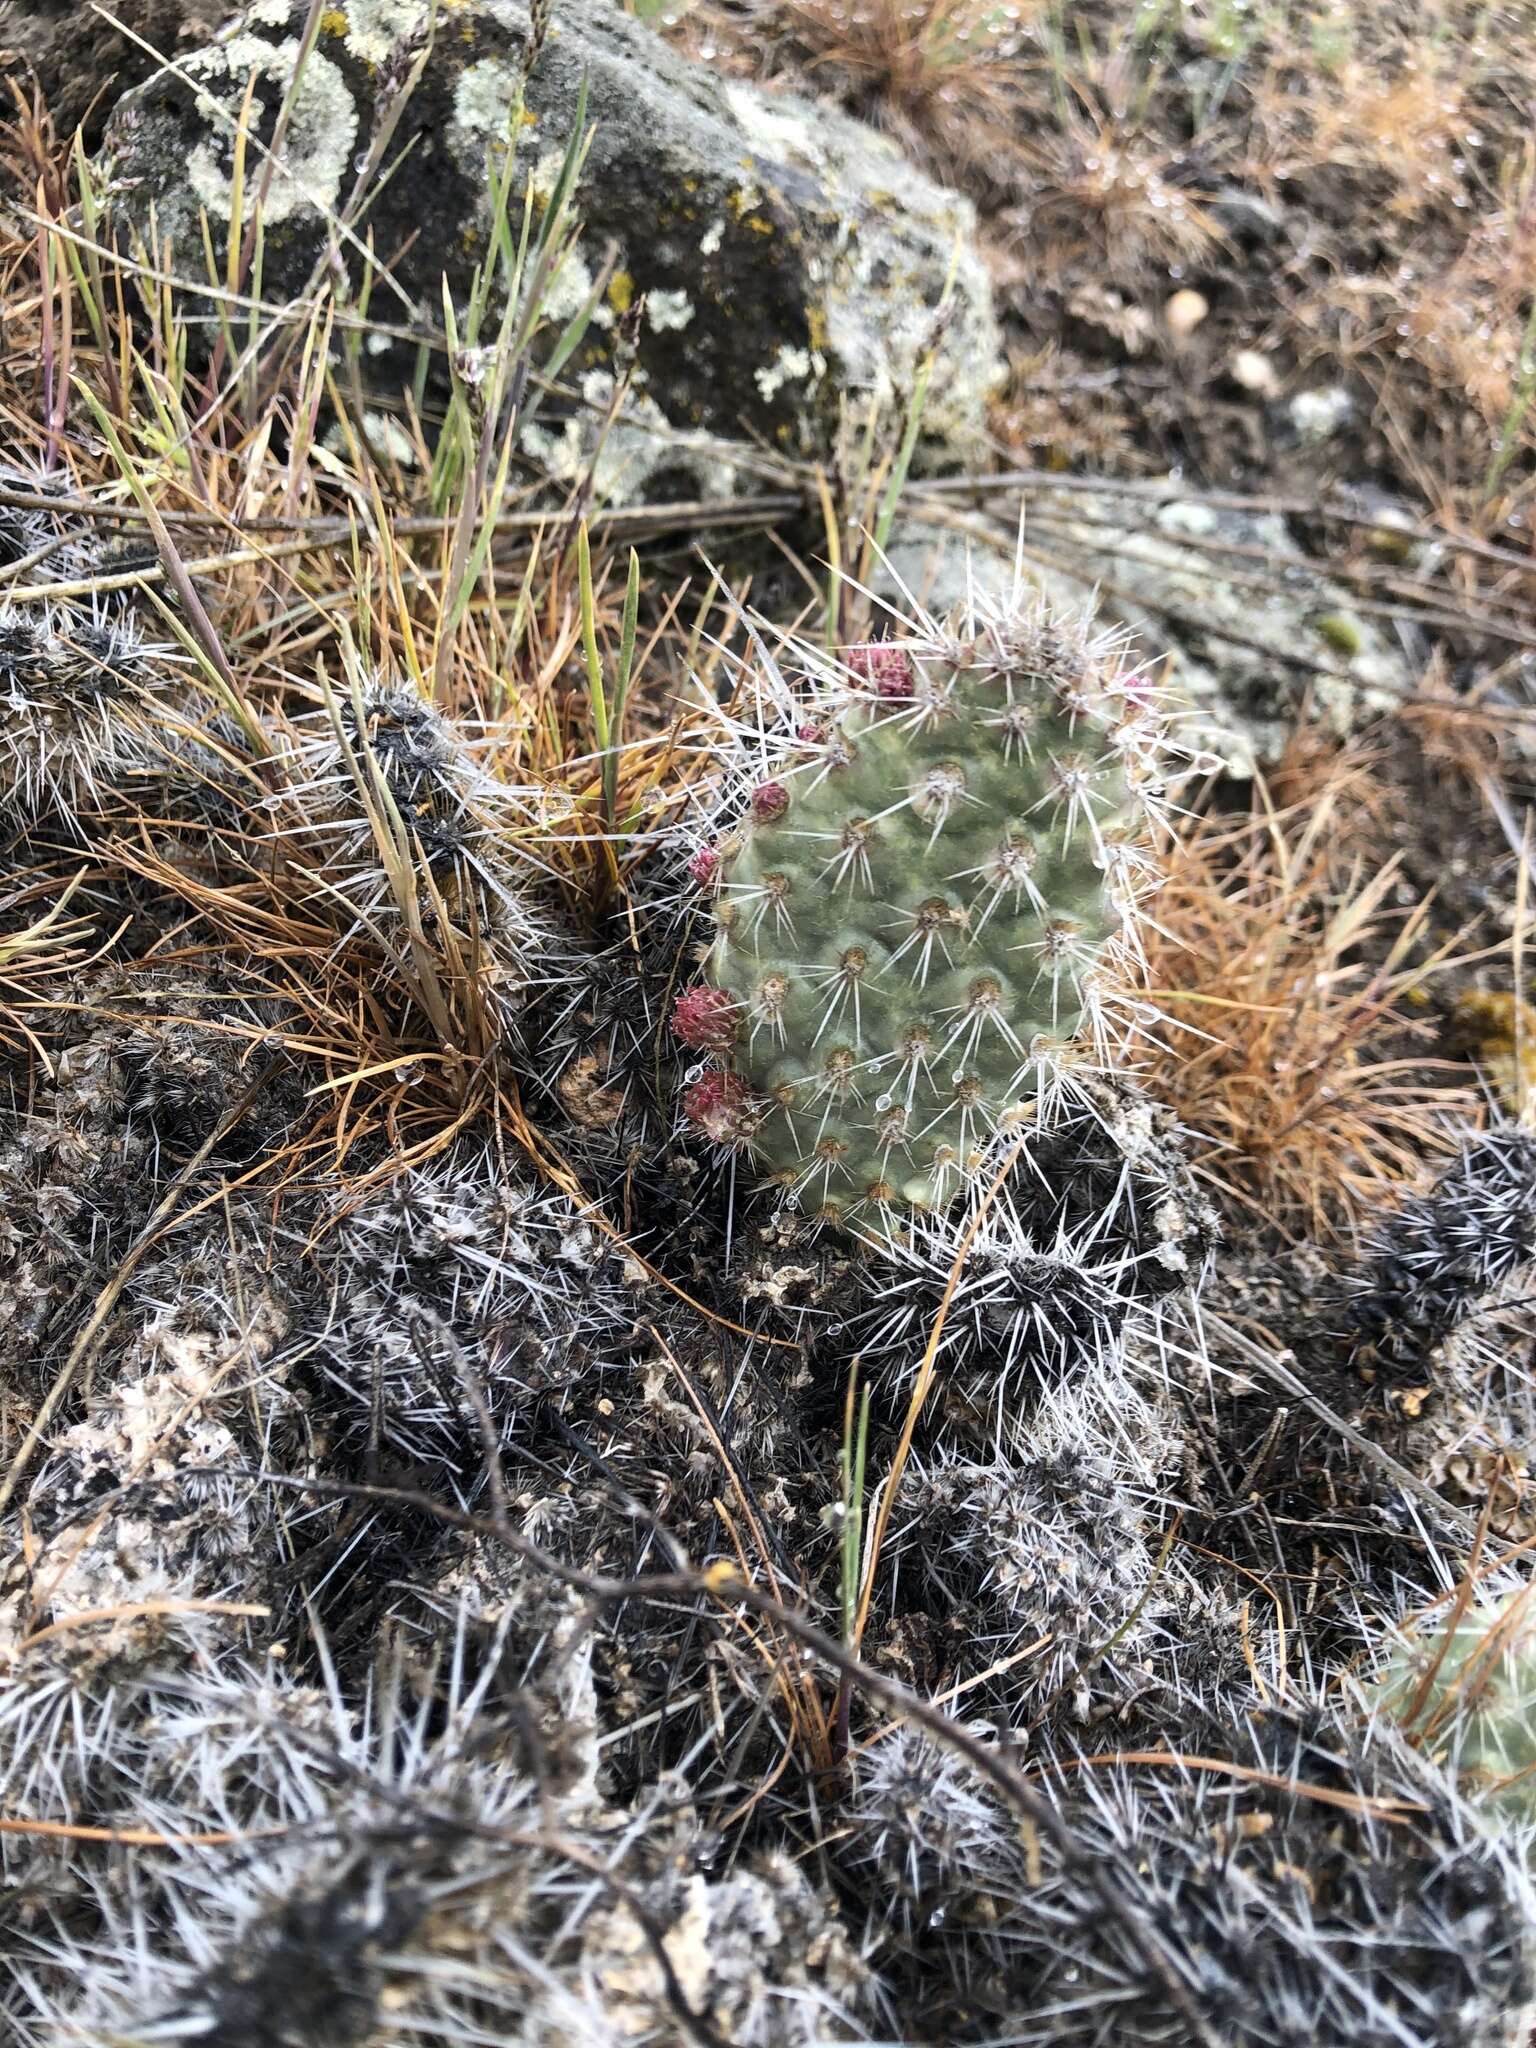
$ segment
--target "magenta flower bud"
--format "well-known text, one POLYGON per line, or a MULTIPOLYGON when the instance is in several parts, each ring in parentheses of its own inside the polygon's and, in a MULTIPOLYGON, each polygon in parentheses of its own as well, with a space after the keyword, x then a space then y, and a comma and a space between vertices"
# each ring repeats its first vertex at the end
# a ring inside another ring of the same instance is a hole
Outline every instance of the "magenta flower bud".
POLYGON ((788 810, 790 801, 788 792, 781 783, 770 781, 760 784, 751 794, 751 809, 754 820, 759 823, 769 823, 783 816, 788 810))
POLYGON ((698 850, 689 861, 687 871, 694 882, 701 888, 708 888, 714 883, 720 864, 720 854, 713 847, 703 847, 698 850))
POLYGON ((682 992, 676 999, 671 1020, 672 1032, 684 1046, 697 1051, 724 1050, 735 1038, 739 1012, 734 1001, 726 992, 706 985, 698 985, 682 992))
POLYGON ((890 699, 911 696, 916 678, 911 658, 904 648, 889 642, 855 645, 844 651, 844 662, 854 677, 872 686, 880 697, 890 699))
POLYGON ((714 1142, 724 1144, 740 1142, 751 1135, 757 1123, 749 1087, 738 1075, 715 1070, 702 1076, 685 1093, 683 1105, 685 1115, 702 1133, 714 1142))

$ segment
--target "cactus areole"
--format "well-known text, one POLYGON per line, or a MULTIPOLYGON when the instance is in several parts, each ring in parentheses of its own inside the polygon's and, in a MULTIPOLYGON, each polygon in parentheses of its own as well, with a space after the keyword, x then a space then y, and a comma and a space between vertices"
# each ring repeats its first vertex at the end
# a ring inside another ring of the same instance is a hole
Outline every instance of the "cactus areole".
POLYGON ((763 1171, 827 1220, 882 1219, 944 1207, 1026 1118, 1060 1055, 1096 1014, 1105 951, 1122 927, 1147 870, 1146 834, 1159 730, 1140 679, 1121 668, 1118 646, 1034 609, 928 639, 853 649, 824 671, 795 715, 785 753, 746 795, 740 820, 703 876, 717 920, 702 987, 684 993, 674 1024, 683 1043, 707 1049, 753 1092, 752 1150, 763 1171))

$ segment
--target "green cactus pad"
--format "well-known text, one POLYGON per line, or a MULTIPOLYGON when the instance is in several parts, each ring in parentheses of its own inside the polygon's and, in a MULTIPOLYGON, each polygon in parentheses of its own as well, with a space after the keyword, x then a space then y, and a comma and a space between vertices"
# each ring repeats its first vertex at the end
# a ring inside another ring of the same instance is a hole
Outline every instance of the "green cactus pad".
POLYGON ((767 1105, 752 1137, 760 1163, 814 1210, 834 1219, 863 1208, 940 1209, 1031 1106, 1045 1065, 1080 1029, 1092 971, 1121 921, 1145 810, 1146 707, 1138 684, 1083 638, 1034 613, 1006 635, 854 651, 837 683, 816 699, 801 756, 754 793, 740 831, 722 847, 715 879, 718 928, 706 979, 737 1006, 729 1063, 767 1105))
POLYGON ((1451 1762, 1464 1796, 1486 1799, 1510 1819, 1527 1826, 1536 1819, 1536 1602, 1529 1587, 1498 1601, 1475 1600, 1466 1612, 1421 1634, 1404 1635, 1393 1648, 1378 1677, 1373 1698, 1380 1711, 1401 1723, 1416 1745, 1451 1762))

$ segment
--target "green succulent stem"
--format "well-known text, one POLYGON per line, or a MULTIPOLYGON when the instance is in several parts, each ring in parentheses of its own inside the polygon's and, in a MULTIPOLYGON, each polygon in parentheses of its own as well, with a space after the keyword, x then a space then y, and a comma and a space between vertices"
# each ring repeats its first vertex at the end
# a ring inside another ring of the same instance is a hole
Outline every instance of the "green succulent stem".
POLYGON ((707 982, 734 1005, 728 1063, 765 1105, 752 1142, 764 1168, 827 1220, 944 1208, 996 1144, 1028 1119, 1047 1064, 1079 1033, 1103 951, 1121 924, 1127 859, 1145 814, 1137 736, 1143 708, 1101 649, 1033 614, 1007 638, 952 639, 936 650, 890 646, 854 650, 845 684, 815 705, 799 756, 754 793, 739 829, 721 846, 707 982))

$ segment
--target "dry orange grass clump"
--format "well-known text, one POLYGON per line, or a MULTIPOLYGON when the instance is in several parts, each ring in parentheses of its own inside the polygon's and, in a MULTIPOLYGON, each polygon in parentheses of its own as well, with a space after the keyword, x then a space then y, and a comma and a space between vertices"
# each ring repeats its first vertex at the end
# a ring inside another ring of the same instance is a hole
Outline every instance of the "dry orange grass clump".
POLYGON ((1246 817, 1209 813, 1196 819, 1175 850, 1149 942, 1149 979, 1164 1018, 1149 1080, 1192 1130, 1201 1169, 1238 1213, 1265 1219, 1291 1239, 1346 1237, 1421 1172, 1426 1153, 1443 1148, 1452 1130, 1477 1114, 1476 1098, 1445 1063, 1415 1051, 1426 1026, 1408 1010, 1446 954, 1428 941, 1429 902, 1398 907, 1399 864, 1383 855, 1384 796, 1368 755, 1353 749, 1328 760, 1289 764, 1305 786, 1283 805, 1260 783, 1246 817))

